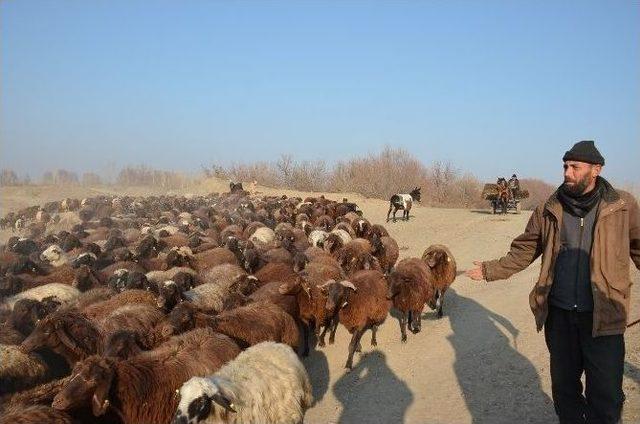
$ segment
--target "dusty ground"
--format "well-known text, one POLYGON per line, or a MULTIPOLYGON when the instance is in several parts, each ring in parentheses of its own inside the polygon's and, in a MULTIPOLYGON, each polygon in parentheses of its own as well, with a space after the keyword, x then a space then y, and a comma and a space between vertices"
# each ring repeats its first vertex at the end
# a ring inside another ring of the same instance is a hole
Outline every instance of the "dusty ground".
MULTIPOLYGON (((542 334, 536 333, 527 297, 540 268, 537 261, 529 268, 506 281, 489 283, 477 283, 459 275, 445 299, 445 316, 438 321, 431 310, 424 315, 422 332, 416 335, 410 334, 407 344, 401 344, 397 320, 391 315, 378 333, 378 348, 371 349, 369 332, 363 338, 363 354, 356 355, 354 369, 347 373, 343 367, 347 355, 348 333, 339 327, 335 344, 314 352, 304 361, 310 373, 317 404, 307 412, 306 423, 517 423, 557 423, 551 402, 548 355, 542 334)), ((470 267, 474 259, 493 259, 505 253, 512 239, 523 230, 530 213, 497 217, 482 211, 414 207, 410 222, 391 223, 386 226, 401 246, 401 257, 419 256, 428 245, 435 243, 447 244, 455 256, 460 270, 470 267)), ((626 331, 625 387, 627 398, 624 414, 624 423, 640 423, 640 324, 626 331)), ((81 197, 102 191, 79 188, 72 189, 31 188, 27 189, 1 189, 0 212, 67 196, 81 197)), ((358 203, 372 222, 384 224, 388 202, 340 194, 327 196, 339 200, 345 196, 358 203)), ((225 189, 224 182, 210 182, 182 192, 200 193, 225 189)), ((640 318, 640 294, 637 289, 632 295, 632 319, 640 318)), ((640 273, 633 268, 632 275, 637 287, 640 273)), ((140 194, 147 189, 129 189, 122 192, 140 194)), ((0 241, 9 236, 9 231, 0 234, 0 241)), ((277 191, 262 188, 265 194, 277 191)), ((277 193, 293 193, 278 189, 277 193)))

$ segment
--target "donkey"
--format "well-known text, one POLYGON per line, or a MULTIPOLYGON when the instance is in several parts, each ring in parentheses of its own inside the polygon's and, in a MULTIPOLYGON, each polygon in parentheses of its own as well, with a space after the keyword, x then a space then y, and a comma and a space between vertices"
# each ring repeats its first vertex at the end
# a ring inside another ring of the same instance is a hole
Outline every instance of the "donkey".
POLYGON ((403 220, 409 220, 409 213, 411 209, 414 200, 420 202, 421 198, 420 187, 416 187, 408 194, 395 194, 391 197, 390 202, 390 206, 387 215, 386 221, 388 222, 390 218, 390 215, 393 209, 393 222, 396 222, 396 212, 401 209, 403 210, 403 220))

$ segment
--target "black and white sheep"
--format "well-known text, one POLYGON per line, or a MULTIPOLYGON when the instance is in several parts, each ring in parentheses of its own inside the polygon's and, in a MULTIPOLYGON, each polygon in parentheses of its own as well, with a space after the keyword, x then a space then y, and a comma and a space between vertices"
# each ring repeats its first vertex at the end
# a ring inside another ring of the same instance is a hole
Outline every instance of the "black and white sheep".
POLYGON ((305 412, 313 403, 312 390, 308 375, 303 365, 290 347, 280 343, 264 342, 252 347, 243 352, 213 375, 209 377, 193 377, 180 388, 180 400, 172 424, 201 423, 217 424, 228 423, 298 424, 303 422, 305 412))

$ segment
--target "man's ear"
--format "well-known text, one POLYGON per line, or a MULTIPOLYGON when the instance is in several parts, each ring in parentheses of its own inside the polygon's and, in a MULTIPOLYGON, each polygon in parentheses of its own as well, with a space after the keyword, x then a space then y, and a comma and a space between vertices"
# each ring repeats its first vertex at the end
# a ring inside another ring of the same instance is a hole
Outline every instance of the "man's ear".
POLYGON ((602 170, 602 165, 597 164, 595 165, 594 165, 592 169, 592 173, 593 177, 595 177, 599 176, 602 170))

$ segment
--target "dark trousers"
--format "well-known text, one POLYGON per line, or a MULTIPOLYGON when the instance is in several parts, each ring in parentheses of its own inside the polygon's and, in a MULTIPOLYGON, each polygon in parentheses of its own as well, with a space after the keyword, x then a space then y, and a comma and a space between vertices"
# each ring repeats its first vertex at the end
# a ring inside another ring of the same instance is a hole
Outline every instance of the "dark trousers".
POLYGON ((624 397, 622 385, 625 349, 623 335, 592 337, 592 326, 593 316, 591 312, 568 311, 549 305, 549 312, 545 327, 545 338, 550 354, 550 366, 554 406, 561 423, 579 423, 600 424, 619 423, 624 397), (583 394, 581 376, 584 371, 586 386, 583 394))

